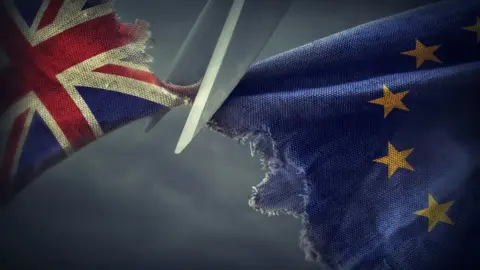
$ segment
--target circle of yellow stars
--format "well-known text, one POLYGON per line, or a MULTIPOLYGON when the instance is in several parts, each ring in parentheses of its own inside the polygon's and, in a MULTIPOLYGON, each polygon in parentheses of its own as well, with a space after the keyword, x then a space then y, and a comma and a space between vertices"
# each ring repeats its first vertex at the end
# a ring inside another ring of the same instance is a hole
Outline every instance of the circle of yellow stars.
MULTIPOLYGON (((414 171, 413 166, 407 161, 407 157, 414 151, 414 148, 398 151, 389 141, 387 146, 388 150, 387 155, 373 160, 375 162, 386 165, 388 169, 388 180, 392 177, 398 169, 404 169, 414 171)), ((429 192, 428 203, 428 207, 414 212, 414 214, 428 218, 428 232, 432 231, 436 224, 440 222, 453 225, 453 221, 448 217, 446 213, 454 201, 451 201, 440 205, 429 192)), ((384 119, 395 109, 401 109, 399 110, 409 111, 408 107, 401 100, 407 95, 409 91, 404 91, 396 94, 392 93, 386 85, 383 85, 383 97, 369 101, 370 103, 384 106, 384 119)))
MULTIPOLYGON (((440 222, 452 225, 455 223, 448 217, 446 213, 454 201, 446 202, 448 203, 439 204, 429 192, 428 197, 428 207, 414 212, 414 214, 428 218, 428 232, 431 232, 434 227, 440 222)), ((373 160, 375 162, 386 165, 388 169, 388 180, 392 177, 398 169, 404 169, 414 171, 413 166, 407 161, 407 157, 414 151, 414 148, 398 151, 389 141, 387 146, 388 150, 387 155, 373 160)), ((384 118, 386 118, 393 109, 398 109, 406 111, 410 111, 402 101, 402 99, 409 91, 405 91, 395 94, 390 91, 386 85, 383 85, 383 89, 384 97, 369 101, 370 103, 384 106, 384 118)))
MULTIPOLYGON (((451 201, 441 204, 437 202, 431 193, 428 193, 428 206, 425 208, 412 213, 416 215, 428 218, 428 232, 431 232, 436 225, 441 222, 450 225, 454 225, 454 223, 447 214, 448 209, 453 205, 455 201, 451 201)), ((388 150, 387 155, 373 160, 374 162, 386 165, 388 169, 388 180, 392 177, 398 169, 404 169, 414 171, 414 168, 407 162, 407 157, 413 152, 414 148, 398 151, 389 141, 387 146, 388 150)), ((409 111, 408 107, 401 100, 410 92, 408 91, 393 93, 384 83, 383 88, 383 97, 368 101, 369 103, 384 106, 384 119, 395 109, 409 111)), ((415 43, 415 49, 403 52, 401 52, 402 55, 411 56, 416 58, 416 69, 420 68, 425 61, 431 61, 442 65, 442 61, 434 54, 442 45, 426 46, 416 38, 415 43)), ((480 44, 480 17, 476 16, 476 24, 461 28, 476 33, 476 42, 480 44)))

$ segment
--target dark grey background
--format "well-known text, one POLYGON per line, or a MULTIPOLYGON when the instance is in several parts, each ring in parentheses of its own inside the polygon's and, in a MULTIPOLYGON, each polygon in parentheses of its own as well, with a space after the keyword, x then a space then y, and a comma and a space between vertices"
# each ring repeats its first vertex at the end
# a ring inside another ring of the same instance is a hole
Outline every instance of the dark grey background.
MULTIPOLYGON (((203 131, 181 155, 175 155, 173 151, 187 115, 189 108, 180 108, 170 112, 150 134, 143 134, 144 121, 133 123, 96 142, 46 173, 31 185, 6 208, 0 210, 0 269, 189 269, 315 269, 314 265, 304 261, 303 252, 298 246, 300 220, 288 216, 267 217, 250 209, 246 203, 252 187, 264 177, 257 158, 251 158, 248 148, 212 132, 203 131)), ((259 58, 264 58, 336 32, 431 1, 427 0, 376 0, 322 1, 305 0, 295 2, 259 58)), ((156 46, 151 52, 155 58, 154 71, 161 77, 168 73, 172 60, 206 0, 118 0, 117 7, 122 20, 131 21, 138 17, 150 21, 156 46)))

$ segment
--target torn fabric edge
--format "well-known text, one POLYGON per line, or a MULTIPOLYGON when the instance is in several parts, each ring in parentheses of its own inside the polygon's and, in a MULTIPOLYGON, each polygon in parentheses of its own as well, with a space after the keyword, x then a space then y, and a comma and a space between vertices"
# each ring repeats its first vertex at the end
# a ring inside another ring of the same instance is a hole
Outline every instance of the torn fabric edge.
MULTIPOLYGON (((265 127, 258 131, 242 130, 236 130, 225 126, 221 127, 215 120, 211 120, 207 125, 209 129, 237 141, 241 144, 250 146, 251 154, 253 156, 257 155, 260 159, 262 169, 265 173, 265 176, 257 186, 252 187, 252 192, 248 203, 251 208, 261 213, 269 216, 283 214, 290 215, 296 218, 301 218, 302 228, 299 238, 300 240, 299 246, 305 251, 305 259, 309 261, 313 261, 325 269, 334 268, 325 256, 322 256, 322 252, 316 249, 311 238, 311 226, 305 208, 309 201, 310 187, 310 183, 306 177, 305 172, 301 167, 288 160, 277 148, 274 141, 271 137, 268 127, 265 127), (269 195, 274 197, 280 193, 285 191, 283 184, 291 185, 292 193, 282 197, 277 202, 272 205, 267 205, 263 198, 269 198, 269 195), (267 193, 264 193, 267 188, 267 193)), ((188 86, 181 86, 170 84, 160 79, 161 85, 170 92, 177 94, 182 98, 183 104, 191 104, 197 91, 202 81, 188 86)), ((148 44, 154 43, 151 33, 147 29, 149 38, 144 47, 139 51, 145 56, 146 62, 150 63, 154 60, 146 52, 148 44)), ((148 25, 145 21, 144 24, 148 25)))
POLYGON ((299 238, 300 241, 299 246, 305 251, 305 260, 312 261, 324 269, 333 269, 337 268, 335 263, 328 257, 324 251, 315 246, 311 234, 311 226, 306 209, 310 199, 311 185, 304 169, 300 166, 289 160, 286 154, 277 147, 275 141, 273 140, 268 127, 263 127, 259 130, 239 130, 223 125, 221 125, 213 119, 207 123, 209 129, 220 134, 236 141, 242 145, 249 145, 252 157, 256 155, 259 157, 262 169, 265 173, 265 176, 260 183, 252 188, 252 192, 248 203, 251 208, 263 214, 270 216, 282 214, 290 215, 296 218, 301 218, 302 227, 299 238))
MULTIPOLYGON (((155 59, 148 53, 149 49, 152 49, 155 43, 155 40, 152 36, 150 25, 146 20, 136 19, 134 23, 138 28, 137 32, 133 34, 143 42, 136 42, 135 46, 129 51, 128 56, 121 60, 143 65, 147 68, 149 72, 152 72, 151 68, 151 64, 155 59)), ((175 95, 178 100, 173 107, 193 103, 194 97, 198 91, 201 83, 201 79, 199 82, 189 85, 177 85, 169 83, 160 79, 157 82, 160 87, 162 87, 172 94, 175 95)), ((118 23, 123 24, 121 18, 118 14, 117 9, 112 8, 118 23)), ((117 0, 107 0, 103 3, 108 3, 113 6, 117 0)))

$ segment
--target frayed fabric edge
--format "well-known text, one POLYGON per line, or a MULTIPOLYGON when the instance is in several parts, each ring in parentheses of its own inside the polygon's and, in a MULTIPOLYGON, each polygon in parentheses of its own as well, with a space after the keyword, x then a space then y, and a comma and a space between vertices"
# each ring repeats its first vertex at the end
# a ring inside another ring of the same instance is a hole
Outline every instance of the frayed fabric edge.
MULTIPOLYGON (((114 5, 117 0, 105 0, 106 8, 110 8, 116 19, 119 24, 132 24, 136 27, 135 32, 131 34, 136 37, 136 41, 126 46, 128 48, 127 55, 123 60, 144 66, 149 72, 152 72, 151 68, 154 58, 150 55, 149 50, 155 45, 155 40, 152 36, 149 22, 141 19, 137 19, 132 23, 123 22, 114 5)), ((175 85, 160 79, 157 80, 158 85, 168 91, 161 93, 164 95, 170 95, 173 100, 175 100, 171 106, 171 108, 183 105, 192 104, 201 84, 202 80, 199 81, 190 85, 175 85)))
POLYGON ((292 166, 297 168, 301 171, 298 166, 287 161, 285 162, 280 161, 279 155, 279 151, 275 144, 267 127, 261 129, 256 131, 246 130, 238 130, 220 125, 216 120, 210 120, 207 125, 210 130, 220 134, 236 141, 243 146, 249 144, 252 156, 259 156, 262 169, 265 173, 265 175, 261 182, 256 186, 252 187, 252 192, 248 204, 252 209, 268 216, 273 216, 283 214, 290 215, 301 220, 302 227, 299 238, 299 247, 304 251, 306 260, 314 262, 323 269, 337 269, 323 253, 316 248, 311 236, 312 230, 308 215, 305 210, 309 201, 310 187, 310 183, 306 177, 303 178, 303 194, 296 194, 303 198, 303 208, 301 212, 298 212, 287 209, 269 209, 263 208, 257 203, 261 198, 258 190, 261 186, 270 181, 272 176, 278 171, 284 169, 288 166, 292 166))

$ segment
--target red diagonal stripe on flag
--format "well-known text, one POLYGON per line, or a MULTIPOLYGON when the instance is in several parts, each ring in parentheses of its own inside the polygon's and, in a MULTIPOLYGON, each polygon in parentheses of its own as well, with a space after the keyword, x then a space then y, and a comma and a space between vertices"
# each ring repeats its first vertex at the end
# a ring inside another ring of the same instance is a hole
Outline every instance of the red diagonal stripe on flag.
POLYGON ((39 30, 52 23, 55 19, 57 15, 63 4, 64 0, 54 0, 49 3, 47 8, 44 13, 42 18, 39 24, 38 29, 39 30))

